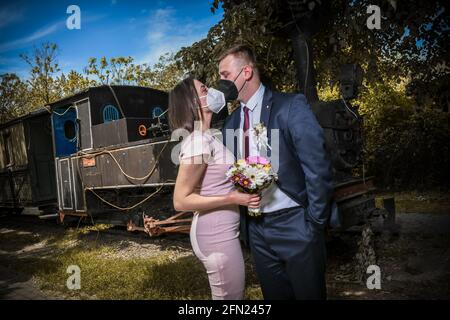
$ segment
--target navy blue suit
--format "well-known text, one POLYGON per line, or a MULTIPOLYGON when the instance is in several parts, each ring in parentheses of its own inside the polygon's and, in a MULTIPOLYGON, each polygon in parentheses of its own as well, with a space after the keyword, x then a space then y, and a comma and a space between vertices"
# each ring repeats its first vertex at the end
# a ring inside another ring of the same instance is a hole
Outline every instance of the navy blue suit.
MULTIPOLYGON (((285 194, 297 202, 299 206, 254 218, 246 216, 246 207, 241 207, 241 237, 245 244, 249 244, 265 299, 326 299, 325 272, 326 256, 324 228, 329 221, 331 212, 332 196, 334 188, 331 163, 325 148, 324 134, 304 96, 300 94, 286 94, 273 92, 266 87, 264 95, 260 121, 267 127, 269 144, 272 145, 271 136, 271 129, 279 129, 279 164, 277 185, 285 194)), ((225 121, 223 129, 238 129, 240 125, 240 108, 236 109, 225 121)), ((226 145, 226 134, 224 130, 223 138, 226 145)), ((237 154, 236 143, 233 154, 237 154)), ((270 158, 270 149, 267 154, 270 158)))

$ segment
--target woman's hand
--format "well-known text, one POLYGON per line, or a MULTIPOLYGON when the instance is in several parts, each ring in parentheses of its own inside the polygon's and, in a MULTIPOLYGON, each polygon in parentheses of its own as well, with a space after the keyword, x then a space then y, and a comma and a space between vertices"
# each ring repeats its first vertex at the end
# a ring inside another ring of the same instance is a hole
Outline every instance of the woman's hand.
POLYGON ((257 208, 260 206, 261 196, 260 194, 249 194, 241 192, 240 192, 236 190, 230 193, 229 196, 232 203, 240 205, 249 207, 250 208, 257 208))

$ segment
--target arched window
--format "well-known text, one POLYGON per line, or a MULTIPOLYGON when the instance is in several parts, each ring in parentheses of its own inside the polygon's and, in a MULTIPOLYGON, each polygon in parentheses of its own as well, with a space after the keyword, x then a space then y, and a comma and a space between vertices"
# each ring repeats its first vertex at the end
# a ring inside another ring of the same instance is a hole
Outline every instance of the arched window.
POLYGON ((106 105, 103 110, 103 122, 105 123, 117 120, 119 119, 119 114, 118 110, 115 106, 111 105, 106 105))
MULTIPOLYGON (((152 112, 152 118, 154 119, 158 117, 164 112, 162 108, 159 106, 155 106, 157 107, 152 108, 151 114, 152 112)), ((165 114, 160 118, 165 118, 165 114)))

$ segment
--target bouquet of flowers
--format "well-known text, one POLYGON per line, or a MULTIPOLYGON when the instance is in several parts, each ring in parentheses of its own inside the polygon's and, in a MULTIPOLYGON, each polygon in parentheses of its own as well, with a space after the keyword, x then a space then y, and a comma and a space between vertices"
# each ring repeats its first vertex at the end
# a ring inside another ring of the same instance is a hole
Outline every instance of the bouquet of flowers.
MULTIPOLYGON (((244 159, 240 159, 230 167, 226 174, 226 175, 234 185, 236 187, 243 192, 254 194, 259 193, 264 189, 270 186, 271 183, 277 179, 276 173, 274 172, 270 163, 266 158, 258 156, 251 156, 244 159)), ((251 216, 260 216, 260 208, 248 208, 248 214, 251 216)))

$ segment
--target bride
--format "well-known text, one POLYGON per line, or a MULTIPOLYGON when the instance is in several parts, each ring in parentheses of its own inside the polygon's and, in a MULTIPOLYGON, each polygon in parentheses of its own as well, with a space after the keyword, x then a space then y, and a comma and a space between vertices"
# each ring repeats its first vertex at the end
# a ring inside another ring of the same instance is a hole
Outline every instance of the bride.
POLYGON ((234 163, 234 155, 225 147, 221 141, 209 133, 213 111, 217 112, 226 105, 224 98, 217 100, 217 90, 207 87, 196 79, 189 77, 180 82, 169 94, 169 121, 172 132, 178 129, 184 129, 190 133, 182 142, 179 158, 180 164, 174 192, 174 208, 179 211, 194 211, 194 216, 190 232, 190 238, 194 253, 203 264, 207 273, 213 299, 244 299, 245 277, 244 262, 239 237, 239 205, 257 208, 260 204, 260 196, 247 194, 235 190, 231 182, 227 180, 225 174, 230 165, 234 163), (207 105, 207 101, 215 101, 215 105, 207 105), (195 128, 198 123, 200 128, 195 128))

